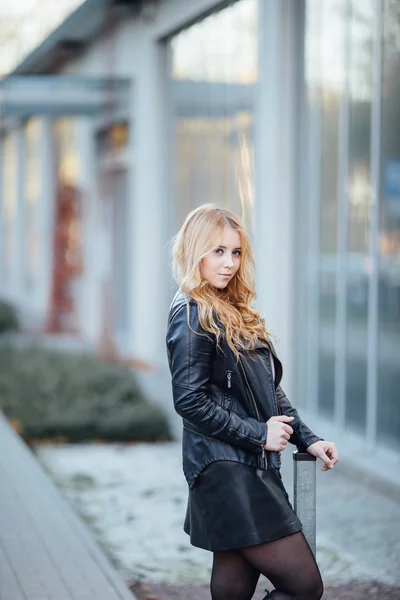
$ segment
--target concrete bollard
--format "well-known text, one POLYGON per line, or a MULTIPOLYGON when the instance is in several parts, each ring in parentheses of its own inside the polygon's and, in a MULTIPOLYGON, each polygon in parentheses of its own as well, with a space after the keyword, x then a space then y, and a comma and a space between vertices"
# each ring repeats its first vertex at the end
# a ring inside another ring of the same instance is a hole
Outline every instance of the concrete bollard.
POLYGON ((294 469, 294 511, 302 523, 304 535, 313 553, 314 557, 316 556, 316 457, 313 456, 306 452, 293 451, 294 469))

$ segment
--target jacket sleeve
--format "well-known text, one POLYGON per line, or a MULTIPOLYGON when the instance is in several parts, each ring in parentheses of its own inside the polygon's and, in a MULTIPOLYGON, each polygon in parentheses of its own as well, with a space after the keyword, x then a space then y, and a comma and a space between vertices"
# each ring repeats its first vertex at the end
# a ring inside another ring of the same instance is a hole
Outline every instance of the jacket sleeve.
POLYGON ((299 415, 297 410, 293 407, 279 384, 276 390, 276 397, 281 414, 294 417, 293 421, 289 423, 294 431, 289 440, 292 444, 296 445, 299 451, 306 451, 307 447, 315 442, 323 439, 314 434, 302 420, 299 415))
POLYGON ((244 418, 233 411, 225 409, 210 396, 208 385, 216 354, 216 343, 212 336, 201 327, 199 320, 197 304, 189 304, 189 317, 190 329, 188 325, 186 305, 179 309, 170 322, 167 333, 167 345, 169 365, 172 378, 172 388, 175 411, 183 418, 207 435, 243 449, 261 453, 266 442, 267 432, 267 425, 251 417, 244 418))

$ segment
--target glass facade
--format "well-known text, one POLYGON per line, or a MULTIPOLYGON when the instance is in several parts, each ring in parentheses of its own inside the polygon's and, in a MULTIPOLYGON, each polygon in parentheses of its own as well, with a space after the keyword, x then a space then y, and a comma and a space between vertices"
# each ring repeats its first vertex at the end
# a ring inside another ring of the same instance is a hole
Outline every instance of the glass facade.
POLYGON ((312 174, 318 181, 319 185, 315 209, 319 215, 319 223, 315 223, 314 227, 319 229, 311 232, 319 249, 318 256, 312 257, 317 279, 317 292, 316 314, 312 315, 318 334, 318 395, 319 411, 330 418, 334 413, 335 393, 335 353, 334 334, 337 311, 336 284, 336 273, 338 258, 338 186, 340 111, 344 90, 343 73, 340 68, 344 58, 344 22, 340 11, 341 7, 340 0, 333 0, 323 3, 319 1, 308 2, 307 23, 307 80, 309 101, 317 115, 318 123, 318 137, 312 141, 318 149, 315 154, 319 162, 314 165, 312 174), (328 42, 323 34, 327 31, 332 31, 337 43, 328 42))
POLYGON ((172 90, 175 190, 175 228, 180 226, 188 212, 197 206, 206 202, 218 203, 242 215, 248 228, 252 230, 252 209, 254 193, 253 141, 255 84, 257 80, 257 0, 240 0, 209 16, 172 38, 170 43, 172 59, 172 90))
POLYGON ((378 285, 378 318, 379 326, 378 349, 378 387, 379 409, 377 417, 377 432, 378 440, 400 450, 400 269, 400 4, 395 0, 386 0, 382 3, 384 8, 382 43, 381 148, 381 180, 378 231, 379 272, 378 285))
POLYGON ((398 3, 388 0, 381 2, 382 13, 376 14, 377 3, 372 0, 307 0, 305 53, 309 156, 314 158, 309 172, 318 202, 305 198, 304 209, 308 214, 311 242, 308 257, 310 269, 306 284, 309 288, 308 298, 315 296, 307 327, 316 329, 314 353, 310 352, 311 372, 315 373, 315 405, 319 413, 331 418, 340 426, 400 450, 400 220, 400 9, 398 3), (373 169, 380 173, 379 183, 374 182, 373 169), (373 77, 382 70, 381 76, 373 77))
POLYGON ((368 261, 370 242, 371 202, 371 172, 370 168, 371 154, 371 116, 373 57, 373 0, 364 0, 363 2, 355 1, 348 4, 346 28, 347 32, 348 92, 348 160, 347 171, 345 175, 346 231, 345 248, 346 280, 345 317, 346 337, 345 422, 362 434, 366 431, 367 367, 368 327, 368 261))
POLYGON ((52 244, 53 256, 50 308, 50 316, 47 327, 51 331, 79 331, 79 311, 82 298, 83 252, 82 227, 82 197, 79 181, 80 158, 76 137, 76 120, 66 118, 55 121, 53 128, 55 157, 56 177, 54 212, 54 228, 52 244))
MULTIPOLYGON (((307 172, 297 226, 305 243, 298 258, 304 280, 302 313, 298 315, 303 335, 307 337, 306 369, 299 369, 301 387, 316 413, 335 422, 340 427, 400 452, 400 7, 399 0, 304 0, 306 18, 304 48, 305 117, 303 171, 307 172)), ((190 210, 207 201, 221 205, 241 214, 251 235, 254 231, 254 158, 255 104, 259 78, 258 54, 259 0, 235 0, 175 34, 168 42, 171 111, 171 167, 173 186, 171 226, 174 234, 190 210)), ((53 129, 57 187, 54 210, 54 236, 62 242, 55 263, 51 301, 55 316, 54 328, 77 328, 83 276, 82 200, 79 185, 80 162, 73 119, 59 119, 53 129)), ((129 237, 127 225, 131 199, 127 195, 127 164, 122 160, 128 148, 128 128, 123 124, 113 127, 114 152, 107 151, 107 136, 98 135, 96 152, 101 231, 110 249, 108 268, 113 271, 116 337, 128 329, 129 303, 126 254, 129 237)), ((41 200, 43 167, 40 155, 40 124, 36 118, 28 119, 24 141, 24 280, 26 293, 33 291, 40 267, 38 208, 41 200)), ((15 218, 19 208, 17 184, 18 139, 15 133, 7 133, 3 146, 1 272, 6 283, 11 282, 17 254, 15 218)), ((29 48, 4 59, 0 71, 7 73, 29 48)), ((21 0, 11 12, 14 20, 24 13, 21 0)), ((287 57, 282 44, 275 59, 283 64, 287 57)), ((293 68, 290 75, 300 81, 300 74, 293 68)))

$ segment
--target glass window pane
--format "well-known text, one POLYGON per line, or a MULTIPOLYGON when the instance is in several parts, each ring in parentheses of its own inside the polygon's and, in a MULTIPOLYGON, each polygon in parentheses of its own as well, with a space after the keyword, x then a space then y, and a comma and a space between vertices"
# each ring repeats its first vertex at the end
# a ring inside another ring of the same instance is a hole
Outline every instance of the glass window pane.
POLYGON ((370 195, 370 158, 371 134, 370 130, 372 82, 373 14, 373 0, 353 0, 349 5, 349 58, 348 62, 349 78, 349 168, 346 188, 347 194, 347 282, 347 314, 346 333, 347 337, 346 352, 346 423, 361 433, 365 433, 366 419, 367 376, 367 349, 369 250, 371 196, 370 195))
POLYGON ((79 303, 82 297, 83 248, 82 243, 82 196, 79 187, 79 155, 76 140, 76 122, 73 118, 58 119, 54 124, 54 134, 57 171, 57 180, 55 204, 53 249, 54 254, 50 306, 50 315, 48 326, 50 331, 79 331, 79 303))
POLYGON ((320 102, 320 140, 311 140, 320 146, 320 163, 315 165, 315 170, 312 176, 317 177, 320 168, 319 213, 319 245, 318 256, 312 258, 318 266, 318 315, 316 315, 316 326, 318 330, 318 364, 314 366, 318 369, 318 400, 320 412, 329 416, 333 416, 335 391, 335 343, 337 248, 339 144, 339 127, 340 111, 344 82, 344 70, 345 0, 307 0, 306 37, 306 79, 309 103, 320 102))
POLYGON ((174 118, 174 143, 176 202, 176 226, 179 226, 189 211, 201 204, 209 202, 224 206, 244 216, 248 229, 252 231, 252 213, 254 180, 253 167, 253 138, 254 90, 257 77, 257 0, 241 0, 211 15, 180 33, 171 40, 172 58, 172 91, 174 118))
POLYGON ((400 95, 400 7, 398 2, 391 0, 385 0, 384 5, 383 74, 382 99, 382 180, 381 193, 379 249, 380 255, 379 278, 379 334, 378 357, 378 441, 400 450, 400 271, 400 95))

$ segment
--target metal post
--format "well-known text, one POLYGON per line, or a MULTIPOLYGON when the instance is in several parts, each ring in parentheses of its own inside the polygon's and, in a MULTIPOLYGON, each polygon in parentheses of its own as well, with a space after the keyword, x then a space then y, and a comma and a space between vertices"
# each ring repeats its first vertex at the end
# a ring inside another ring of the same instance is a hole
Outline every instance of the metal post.
POLYGON ((306 452, 293 451, 294 469, 294 511, 302 523, 304 535, 313 553, 314 557, 316 556, 316 457, 313 456, 306 452))

